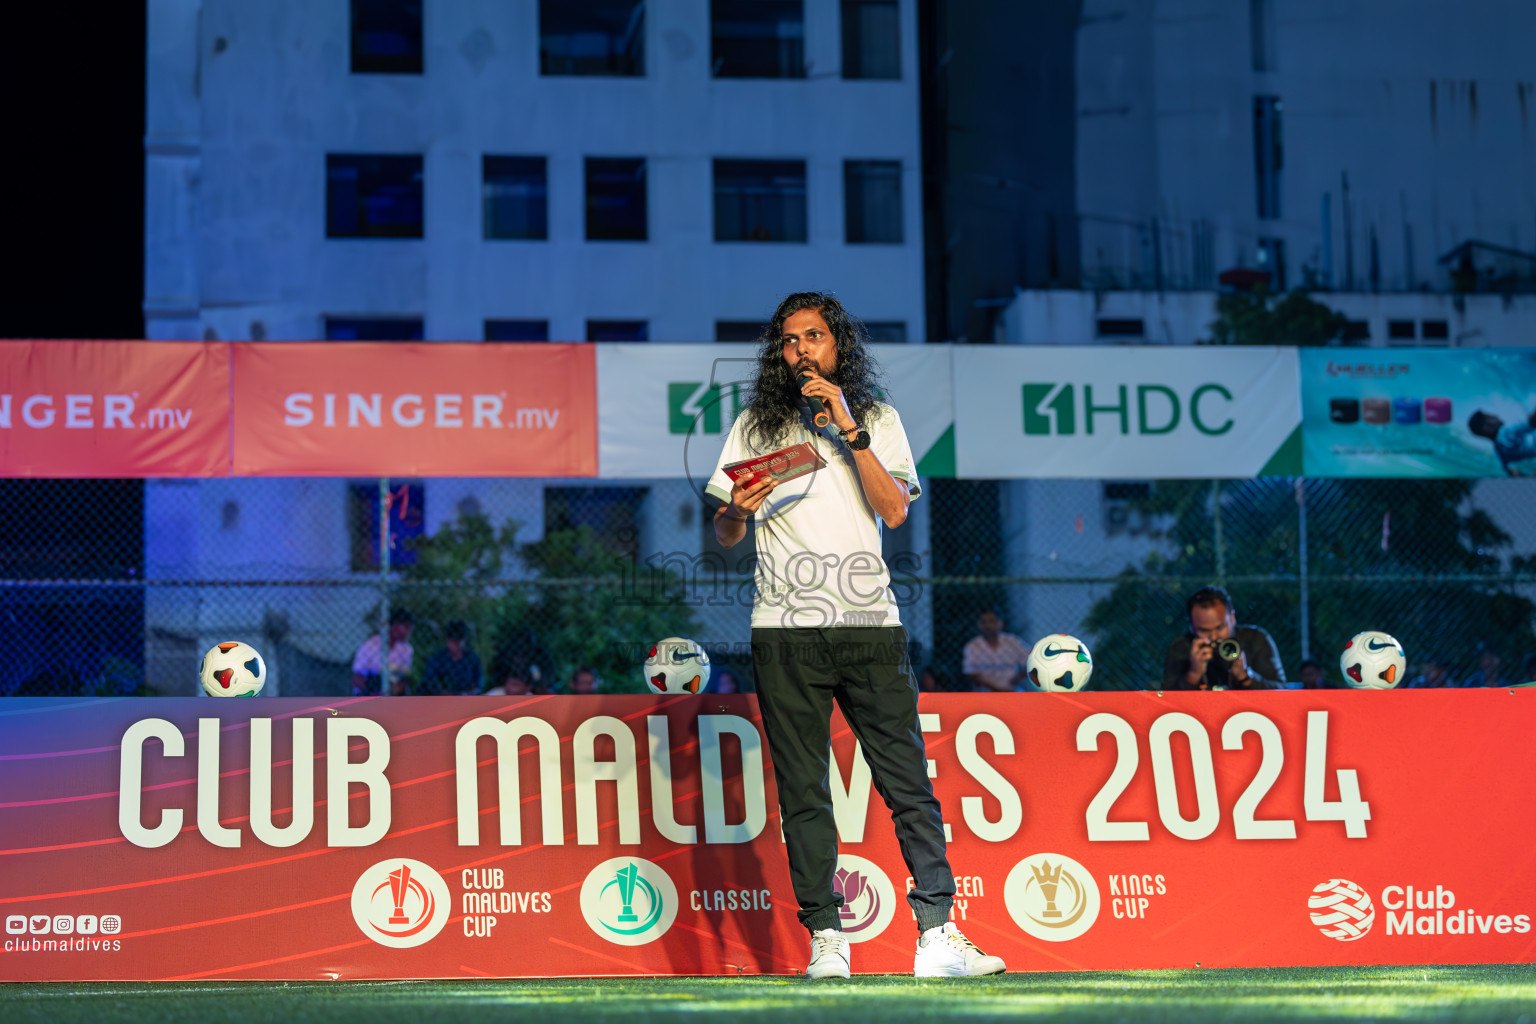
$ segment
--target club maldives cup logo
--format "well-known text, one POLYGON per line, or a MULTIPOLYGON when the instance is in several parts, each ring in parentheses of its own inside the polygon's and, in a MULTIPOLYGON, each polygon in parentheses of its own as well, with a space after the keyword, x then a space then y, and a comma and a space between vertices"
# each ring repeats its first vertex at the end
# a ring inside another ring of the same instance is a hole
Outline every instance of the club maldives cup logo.
POLYGON ((394 948, 410 948, 424 944, 437 935, 447 923, 452 907, 452 899, 447 883, 432 867, 416 860, 396 858, 377 863, 365 870, 354 885, 351 904, 354 918, 364 934, 379 944, 394 948))
POLYGON ((1311 923, 1320 929, 1323 935, 1341 941, 1352 941, 1363 937, 1372 929, 1375 913, 1373 903, 1368 893, 1353 881, 1334 878, 1315 886, 1308 900, 1311 923))
POLYGON ((833 888, 844 898, 839 913, 839 928, 850 942, 866 941, 880 935, 894 918, 897 902, 894 887, 885 872, 871 861, 854 855, 839 854, 833 888))
POLYGON ((1004 893, 1006 908, 1017 925, 1029 935, 1047 941, 1067 941, 1081 936, 1095 923, 1100 907, 1100 895, 1096 881, 1084 867, 1073 859, 1055 853, 1040 853, 1026 858, 1015 865, 1006 879, 1004 893))
POLYGON ((678 901, 675 885, 665 871, 650 861, 632 857, 619 857, 603 862, 590 871, 581 887, 580 904, 583 915, 590 928, 601 937, 618 945, 637 946, 654 941, 668 931, 676 916, 678 901))

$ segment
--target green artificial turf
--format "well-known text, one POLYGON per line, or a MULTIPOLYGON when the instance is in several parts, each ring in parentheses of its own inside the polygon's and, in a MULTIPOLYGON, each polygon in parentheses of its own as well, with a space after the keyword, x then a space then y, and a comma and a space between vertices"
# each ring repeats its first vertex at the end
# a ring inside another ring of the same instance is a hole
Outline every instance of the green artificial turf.
POLYGON ((906 976, 861 976, 847 982, 812 982, 790 977, 604 979, 499 981, 128 983, 0 984, 0 1017, 6 1024, 167 1021, 194 1024, 266 1020, 387 1024, 394 1021, 439 1024, 452 1020, 605 1021, 645 1024, 654 1021, 773 1020, 806 1024, 852 1022, 1039 1020, 1079 1022, 1358 1021, 1489 1021, 1536 1024, 1536 965, 1257 969, 1017 974, 984 979, 919 981, 906 976))

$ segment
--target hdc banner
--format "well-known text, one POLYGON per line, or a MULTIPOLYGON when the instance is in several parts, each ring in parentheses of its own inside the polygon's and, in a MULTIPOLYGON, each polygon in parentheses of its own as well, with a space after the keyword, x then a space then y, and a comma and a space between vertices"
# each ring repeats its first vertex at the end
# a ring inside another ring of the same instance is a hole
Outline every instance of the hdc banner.
POLYGON ((1262 475, 1298 475, 1301 471, 1300 402, 1295 348, 1160 347, 959 346, 953 349, 958 476, 974 478, 1064 477, 1069 478, 1241 478, 1262 475))
POLYGON ((233 472, 238 475, 594 476, 597 470, 595 361, 592 346, 577 344, 367 344, 332 342, 234 345, 233 472))
POLYGON ((129 341, 0 341, 0 477, 187 477, 227 475, 229 454, 229 351, 224 344, 129 341))
MULTIPOLYGON (((16 699, 0 710, 0 980, 511 977, 652 974, 796 973, 808 954, 787 876, 772 771, 751 696, 615 697, 272 699, 16 699)), ((921 720, 956 877, 955 922, 1014 971, 1292 965, 1524 962, 1536 955, 1536 854, 1528 832, 1536 807, 1536 690, 922 696, 921 720)), ((841 841, 837 879, 856 972, 910 972, 916 927, 902 895, 909 885, 888 818, 853 739, 835 719, 830 799, 841 841)))
MULTIPOLYGON (((750 344, 604 344, 597 352, 599 459, 599 475, 606 478, 695 480, 700 490, 713 471, 736 416, 745 408, 757 369, 757 346, 750 344)), ((884 343, 870 349, 886 380, 886 400, 898 410, 922 476, 953 476, 955 462, 949 347, 884 343)))

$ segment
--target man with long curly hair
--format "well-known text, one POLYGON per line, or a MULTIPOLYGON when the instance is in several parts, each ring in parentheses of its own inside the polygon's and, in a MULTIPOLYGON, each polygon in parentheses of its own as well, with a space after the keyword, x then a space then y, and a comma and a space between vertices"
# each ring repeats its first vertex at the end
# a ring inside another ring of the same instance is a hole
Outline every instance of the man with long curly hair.
POLYGON ((727 549, 743 540, 750 520, 758 553, 751 644, 757 695, 775 771, 786 849, 801 922, 811 934, 810 978, 849 977, 849 944, 841 925, 852 914, 835 888, 837 836, 828 781, 831 709, 835 700, 858 738, 878 791, 890 808, 898 842, 915 887, 907 894, 920 930, 913 971, 922 978, 999 974, 1005 963, 980 951, 949 920, 956 885, 946 855, 941 810, 927 777, 927 760, 917 714, 917 686, 881 550, 881 524, 899 528, 920 488, 911 451, 896 410, 879 400, 878 371, 868 352, 865 326, 829 294, 793 293, 779 305, 761 339, 758 366, 747 407, 736 420, 706 491, 723 503, 714 516, 715 535, 727 549), (812 445, 826 464, 814 472, 777 481, 770 475, 731 480, 724 467, 804 442, 812 445), (815 398, 830 415, 830 423, 818 429, 808 403, 815 398))

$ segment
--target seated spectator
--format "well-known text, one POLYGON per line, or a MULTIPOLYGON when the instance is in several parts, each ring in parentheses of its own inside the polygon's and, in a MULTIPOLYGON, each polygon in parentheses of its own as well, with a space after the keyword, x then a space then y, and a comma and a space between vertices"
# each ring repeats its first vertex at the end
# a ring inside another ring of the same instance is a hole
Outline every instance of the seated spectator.
POLYGON ((1327 679, 1321 665, 1312 659, 1301 662, 1299 669, 1300 689, 1348 689, 1343 683, 1337 683, 1327 679))
POLYGON ((532 685, 525 679, 516 675, 508 675, 500 685, 487 689, 483 695, 504 696, 521 696, 533 694, 532 685))
POLYGON ((721 694, 735 694, 739 692, 739 684, 732 670, 722 668, 713 673, 706 692, 721 694))
POLYGON ((1173 641, 1166 653, 1163 686, 1164 690, 1273 689, 1285 687, 1285 677, 1276 645, 1268 633, 1261 627, 1237 624, 1233 600, 1224 588, 1212 585, 1198 590, 1185 602, 1189 632, 1173 641), (1218 641, 1237 639, 1240 649, 1235 658, 1229 661, 1218 655, 1218 641))
MULTIPOLYGON (((380 681, 384 673, 384 660, 381 656, 382 643, 379 634, 375 633, 363 641, 356 651, 352 667, 352 695, 378 695, 381 691, 380 681)), ((410 671, 414 655, 409 639, 413 626, 413 616, 403 608, 394 608, 390 615, 388 632, 389 638, 388 669, 392 682, 388 692, 395 692, 393 681, 410 671)))
POLYGON ((600 690, 601 683, 596 671, 588 667, 581 667, 576 670, 572 677, 570 686, 572 694, 597 694, 600 690))
POLYGON ((1478 644, 1475 650, 1475 670, 1460 683, 1463 688, 1481 688, 1500 687, 1509 685, 1508 681, 1501 675, 1502 655, 1497 648, 1485 641, 1478 644))
POLYGON ((1004 692, 1014 691, 1026 677, 1026 665, 1030 648, 1017 636, 1003 631, 1004 619, 996 609, 987 609, 978 616, 979 635, 967 642, 962 651, 962 672, 969 683, 977 689, 1004 692))
POLYGON ((467 626, 462 620, 449 621, 444 630, 444 647, 429 657, 422 674, 422 684, 417 692, 432 695, 466 695, 478 693, 481 687, 483 673, 481 661, 477 654, 467 649, 467 626))
POLYGON ((1448 675, 1449 659, 1437 651, 1426 658, 1421 663, 1422 672, 1409 681, 1404 688, 1453 688, 1459 685, 1448 675))
POLYGON ((523 625, 502 627, 498 634, 498 645, 492 660, 491 678, 504 680, 513 676, 525 681, 532 694, 547 694, 551 692, 550 685, 553 679, 551 655, 531 629, 523 625))

